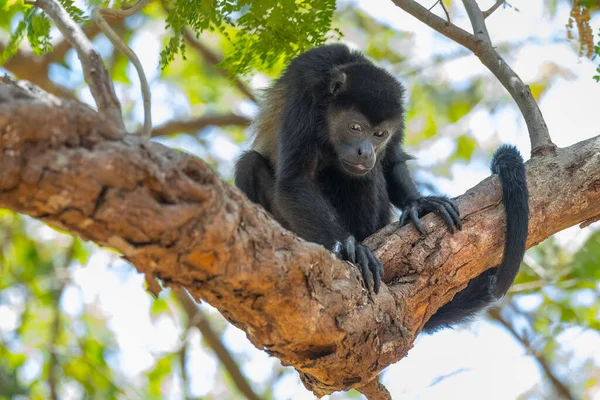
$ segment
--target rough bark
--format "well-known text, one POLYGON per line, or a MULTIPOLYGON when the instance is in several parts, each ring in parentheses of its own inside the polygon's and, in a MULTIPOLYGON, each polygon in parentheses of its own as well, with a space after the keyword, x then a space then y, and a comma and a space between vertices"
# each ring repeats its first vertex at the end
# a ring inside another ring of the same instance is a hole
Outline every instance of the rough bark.
MULTIPOLYGON (((119 134, 89 107, 10 84, 0 84, 0 206, 27 214, 102 245, 118 249, 139 271, 162 280, 165 284, 185 287, 192 295, 214 305, 230 322, 244 330, 256 348, 263 349, 299 371, 305 385, 317 395, 369 385, 382 369, 406 356, 425 321, 472 278, 500 261, 504 231, 504 219, 499 182, 495 176, 485 180, 459 198, 464 230, 451 236, 437 217, 429 214, 422 220, 430 235, 421 238, 411 226, 400 229, 393 223, 367 240, 386 266, 385 285, 378 296, 366 292, 357 269, 334 258, 330 252, 318 245, 305 242, 279 226, 263 209, 249 202, 237 189, 223 182, 199 159, 154 143, 144 143, 138 138, 119 134)), ((600 137, 532 159, 527 164, 531 214, 528 246, 533 246, 552 234, 600 214, 600 137)))

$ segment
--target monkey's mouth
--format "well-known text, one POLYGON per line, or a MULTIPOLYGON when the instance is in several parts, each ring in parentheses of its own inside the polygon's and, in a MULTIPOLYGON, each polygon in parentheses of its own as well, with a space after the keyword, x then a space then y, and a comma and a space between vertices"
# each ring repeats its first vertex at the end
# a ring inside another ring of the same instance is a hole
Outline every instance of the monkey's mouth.
POLYGON ((356 164, 348 162, 340 158, 341 163, 343 168, 348 172, 354 175, 363 176, 361 175, 366 175, 372 168, 373 167, 366 166, 363 164, 356 164))

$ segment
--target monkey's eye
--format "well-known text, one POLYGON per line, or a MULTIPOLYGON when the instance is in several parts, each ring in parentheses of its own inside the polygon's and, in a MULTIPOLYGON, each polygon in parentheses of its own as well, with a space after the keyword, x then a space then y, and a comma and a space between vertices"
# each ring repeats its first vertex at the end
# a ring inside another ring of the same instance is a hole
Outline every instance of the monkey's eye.
POLYGON ((380 138, 385 136, 386 132, 384 131, 376 131, 375 133, 374 131, 374 136, 380 138))
POLYGON ((356 123, 353 123, 349 125, 349 128, 354 131, 361 132, 362 130, 362 126, 356 123))

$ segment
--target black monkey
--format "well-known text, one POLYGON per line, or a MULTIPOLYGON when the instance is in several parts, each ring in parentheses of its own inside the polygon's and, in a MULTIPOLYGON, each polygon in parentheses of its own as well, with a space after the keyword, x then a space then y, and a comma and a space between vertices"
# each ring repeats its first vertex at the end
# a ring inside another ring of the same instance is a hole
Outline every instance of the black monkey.
MULTIPOLYGON (((260 204, 284 226, 306 240, 322 244, 333 251, 339 257, 359 265, 367 287, 378 293, 384 266, 361 241, 392 221, 392 204, 402 210, 401 226, 410 219, 422 234, 427 234, 419 218, 432 211, 440 215, 452 232, 461 226, 458 208, 454 201, 443 196, 421 196, 411 178, 405 162, 411 158, 402 149, 404 125, 403 88, 389 73, 375 65, 358 52, 350 51, 345 45, 333 44, 312 49, 295 58, 271 88, 267 90, 254 127, 256 132, 252 150, 244 153, 236 164, 235 183, 252 201, 260 204)), ((424 327, 428 331, 465 319, 506 292, 513 281, 524 253, 528 216, 528 200, 523 161, 515 147, 503 146, 495 153, 492 170, 500 175, 507 217, 506 245, 502 265, 485 272, 475 279, 448 304, 440 309, 424 327)))

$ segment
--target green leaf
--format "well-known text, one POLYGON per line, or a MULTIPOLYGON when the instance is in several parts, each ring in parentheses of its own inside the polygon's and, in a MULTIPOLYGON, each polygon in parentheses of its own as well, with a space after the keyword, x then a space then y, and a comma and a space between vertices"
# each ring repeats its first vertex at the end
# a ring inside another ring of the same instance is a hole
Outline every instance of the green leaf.
POLYGON ((162 388, 161 388, 163 380, 171 374, 172 370, 173 361, 175 360, 175 354, 170 354, 157 360, 155 367, 150 371, 146 375, 149 381, 149 391, 151 395, 157 398, 161 398, 162 388))
POLYGON ((153 300, 151 307, 151 317, 155 317, 159 315, 168 311, 169 309, 168 301, 166 299, 162 298, 157 298, 153 300))
POLYGON ((476 148, 477 144, 476 140, 469 136, 465 134, 458 137, 457 140, 457 148, 455 153, 451 159, 458 160, 462 160, 469 161, 476 148))
POLYGON ((600 264, 600 231, 596 231, 590 236, 586 242, 574 256, 573 261, 573 268, 572 277, 600 280, 600 268, 598 267, 600 264))
POLYGON ((77 260, 81 265, 86 265, 87 261, 90 254, 90 249, 85 245, 81 239, 74 237, 73 240, 73 259, 77 260))

